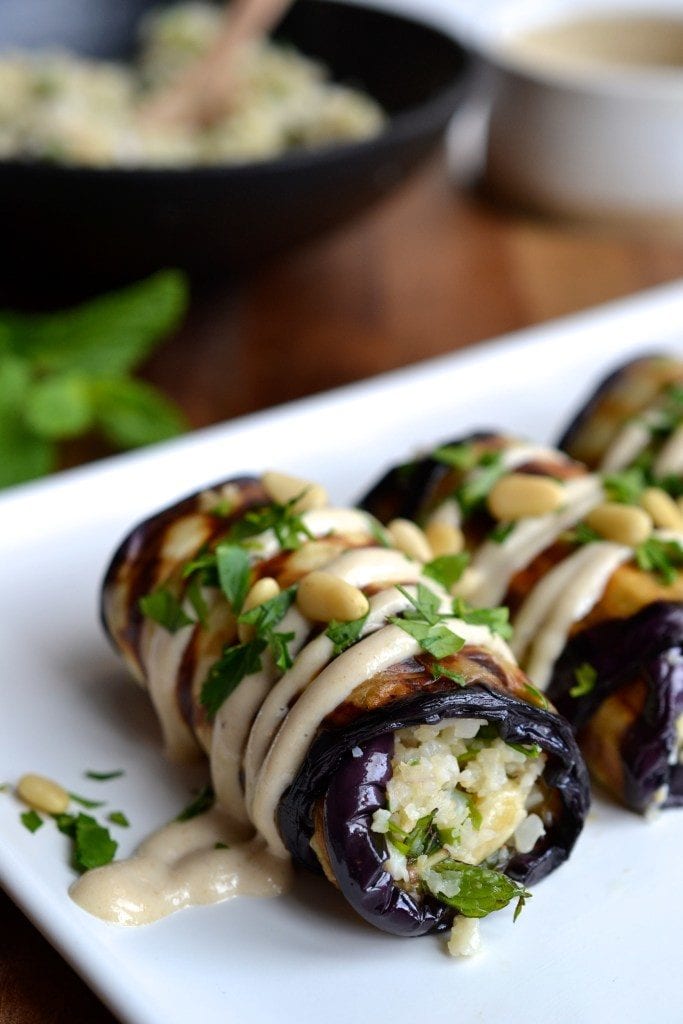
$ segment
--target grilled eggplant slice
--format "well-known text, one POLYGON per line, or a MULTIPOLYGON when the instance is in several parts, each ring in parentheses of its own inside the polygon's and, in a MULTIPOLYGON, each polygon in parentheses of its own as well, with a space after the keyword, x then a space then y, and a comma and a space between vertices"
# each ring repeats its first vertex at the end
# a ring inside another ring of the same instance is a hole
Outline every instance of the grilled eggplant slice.
POLYGON ((105 629, 138 680, 149 689, 172 757, 208 754, 217 799, 233 820, 254 829, 273 853, 325 874, 364 918, 383 930, 410 936, 446 928, 458 915, 477 918, 526 895, 522 885, 539 880, 567 858, 581 830, 588 806, 587 773, 570 730, 520 671, 507 644, 486 622, 459 617, 450 595, 425 564, 388 545, 374 518, 364 510, 328 508, 313 485, 285 503, 274 498, 265 477, 230 480, 166 509, 134 529, 117 550, 104 580, 102 607, 105 629), (341 613, 349 593, 365 607, 353 620, 341 613), (263 585, 271 596, 255 602, 250 597, 263 585))

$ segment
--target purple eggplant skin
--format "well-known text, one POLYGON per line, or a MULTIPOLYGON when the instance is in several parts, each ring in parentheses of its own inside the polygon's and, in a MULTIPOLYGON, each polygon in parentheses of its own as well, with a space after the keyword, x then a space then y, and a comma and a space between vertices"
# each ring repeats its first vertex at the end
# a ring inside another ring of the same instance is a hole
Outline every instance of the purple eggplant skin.
POLYGON ((676 719, 683 714, 683 603, 661 601, 653 603, 631 617, 603 622, 574 636, 559 659, 547 695, 568 720, 579 737, 605 700, 636 680, 644 685, 644 702, 640 714, 630 708, 632 719, 624 729, 615 733, 613 741, 618 747, 610 753, 620 766, 622 776, 610 786, 626 806, 642 814, 651 806, 655 793, 666 785, 669 794, 661 806, 665 808, 683 806, 683 766, 671 762, 677 751, 676 719), (596 673, 596 683, 592 690, 583 696, 572 697, 570 691, 576 684, 576 670, 583 664, 592 665, 596 673))
POLYGON ((462 688, 442 679, 434 690, 416 694, 360 716, 348 725, 324 729, 315 739, 291 786, 283 795, 278 811, 278 825, 284 842, 295 861, 316 872, 321 869, 309 842, 314 830, 314 807, 322 798, 325 841, 330 865, 344 897, 362 917, 381 930, 404 936, 418 935, 448 927, 455 913, 429 896, 418 902, 402 891, 382 866, 387 856, 383 837, 371 831, 372 813, 386 804, 384 792, 389 775, 394 732, 400 728, 452 718, 478 717, 496 726, 502 739, 519 744, 536 744, 549 755, 543 779, 558 797, 554 821, 529 854, 512 854, 504 870, 509 877, 526 885, 537 882, 567 859, 581 831, 590 802, 588 774, 569 726, 558 715, 478 683, 462 688), (353 749, 360 748, 362 755, 354 758, 353 749))

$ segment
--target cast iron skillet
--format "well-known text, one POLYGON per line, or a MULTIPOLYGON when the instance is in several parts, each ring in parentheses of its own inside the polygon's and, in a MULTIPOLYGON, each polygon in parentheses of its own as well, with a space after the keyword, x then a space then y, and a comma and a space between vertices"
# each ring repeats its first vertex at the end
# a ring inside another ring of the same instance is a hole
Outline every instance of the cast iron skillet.
MULTIPOLYGON (((68 277, 107 283, 131 279, 162 266, 179 266, 200 274, 241 270, 350 218, 400 182, 436 144, 463 95, 468 64, 463 48, 439 31, 397 15, 327 0, 298 0, 276 32, 305 53, 325 60, 339 80, 359 85, 380 101, 391 117, 385 132, 372 140, 293 154, 277 160, 240 166, 181 169, 86 169, 14 161, 0 162, 0 213, 6 281, 16 278, 33 281, 68 277)), ((4 0, 0 5, 0 47, 65 45, 80 52, 107 57, 122 57, 132 49, 135 25, 142 13, 160 0, 4 0)))

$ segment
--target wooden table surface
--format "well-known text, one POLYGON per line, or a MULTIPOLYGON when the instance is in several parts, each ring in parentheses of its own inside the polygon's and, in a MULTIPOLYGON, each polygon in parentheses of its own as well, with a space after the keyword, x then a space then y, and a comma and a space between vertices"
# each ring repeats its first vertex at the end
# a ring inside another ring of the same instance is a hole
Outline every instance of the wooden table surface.
MULTIPOLYGON (((568 225, 530 219, 497 208, 452 187, 441 155, 397 194, 354 225, 286 257, 242 281, 196 291, 187 324, 147 365, 144 376, 162 387, 184 407, 194 428, 237 416, 479 342, 486 338, 641 290, 683 275, 683 239, 663 238, 644 229, 568 225)), ((7 898, 0 894, 0 1024, 103 1024, 115 1020, 7 898)))

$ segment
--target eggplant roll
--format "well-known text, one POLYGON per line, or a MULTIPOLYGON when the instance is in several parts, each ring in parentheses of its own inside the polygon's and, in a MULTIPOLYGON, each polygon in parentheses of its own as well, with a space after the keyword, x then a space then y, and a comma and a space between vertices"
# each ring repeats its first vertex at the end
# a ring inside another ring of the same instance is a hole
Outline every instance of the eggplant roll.
POLYGON ((117 549, 103 583, 102 614, 108 635, 154 703, 171 757, 208 754, 217 801, 231 818, 260 834, 270 851, 326 875, 362 917, 382 930, 406 936, 452 928, 451 951, 467 952, 473 920, 527 895, 524 886, 545 876, 567 858, 581 830, 588 806, 587 773, 570 728, 520 671, 505 640, 503 618, 480 610, 459 614, 446 587, 455 564, 414 549, 409 527, 398 545, 366 510, 328 508, 323 488, 273 473, 229 481, 168 508, 136 527, 117 549))
POLYGON ((593 473, 567 454, 489 432, 442 446, 427 456, 388 472, 360 503, 386 524, 408 517, 415 519, 428 538, 443 538, 444 549, 468 551, 469 564, 451 592, 482 607, 503 602, 510 610, 515 633, 510 645, 522 667, 537 687, 546 691, 574 727, 591 773, 628 807, 640 812, 678 804, 683 796, 681 674, 683 575, 683 529, 672 494, 629 470, 625 473, 593 473), (659 509, 673 507, 673 518, 666 521, 659 509))
POLYGON ((559 443, 560 447, 592 469, 613 472, 636 466, 648 472, 659 482, 678 477, 679 484, 683 473, 683 362, 664 355, 654 355, 636 359, 620 367, 603 380, 567 428, 559 443))

